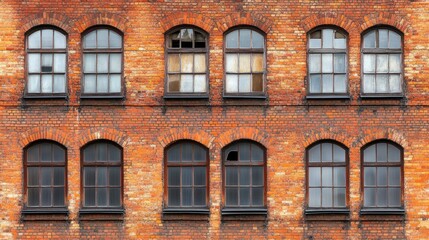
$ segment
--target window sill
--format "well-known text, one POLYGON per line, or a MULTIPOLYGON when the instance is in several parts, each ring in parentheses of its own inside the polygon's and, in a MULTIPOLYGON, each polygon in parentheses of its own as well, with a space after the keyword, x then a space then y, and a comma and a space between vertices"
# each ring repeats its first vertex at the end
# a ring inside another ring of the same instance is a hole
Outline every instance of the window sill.
POLYGON ((117 209, 105 208, 101 208, 97 209, 80 209, 79 212, 79 219, 82 221, 123 221, 125 210, 121 208, 117 209))
POLYGON ((210 214, 210 210, 207 208, 165 208, 162 213, 165 214, 195 214, 208 215, 210 214))
POLYGON ((349 95, 344 95, 326 94, 320 95, 307 95, 306 98, 308 100, 342 100, 350 100, 351 98, 351 96, 349 95))
POLYGON ((67 208, 36 208, 32 209, 30 208, 26 208, 21 211, 21 219, 24 221, 65 221, 69 220, 68 217, 69 212, 67 208))
POLYGON ((69 97, 66 95, 26 95, 22 98, 29 100, 32 99, 36 100, 39 99, 43 100, 56 99, 66 99, 69 97))
POLYGON ((267 217, 267 212, 268 214, 267 208, 262 207, 260 208, 224 208, 221 213, 222 215, 222 221, 265 221, 267 217))
POLYGON ((209 221, 210 210, 206 208, 190 208, 184 209, 180 208, 165 208, 167 209, 163 209, 162 215, 163 213, 162 220, 165 221, 175 221, 179 220, 184 221, 209 221))
POLYGON ((405 215, 405 210, 402 208, 378 208, 370 209, 366 208, 368 209, 361 209, 360 211, 360 215, 405 215))
POLYGON ((104 99, 108 99, 106 100, 113 99, 123 99, 126 97, 123 95, 82 95, 81 94, 80 99, 102 99, 100 100, 104 99))
POLYGON ((333 214, 344 215, 348 215, 350 214, 350 210, 347 208, 336 209, 332 208, 333 209, 306 209, 304 213, 307 215, 318 215, 333 214))
POLYGON ((398 93, 394 94, 360 94, 360 98, 363 99, 400 99, 404 98, 404 95, 401 93, 398 93))
POLYGON ((224 94, 223 97, 225 99, 258 99, 263 100, 267 99, 267 95, 232 95, 224 94))
POLYGON ((174 100, 183 99, 190 100, 197 99, 201 99, 206 100, 204 99, 209 99, 209 97, 207 94, 201 95, 197 95, 183 94, 172 94, 170 95, 164 95, 163 98, 167 100, 170 99, 176 99, 174 100))

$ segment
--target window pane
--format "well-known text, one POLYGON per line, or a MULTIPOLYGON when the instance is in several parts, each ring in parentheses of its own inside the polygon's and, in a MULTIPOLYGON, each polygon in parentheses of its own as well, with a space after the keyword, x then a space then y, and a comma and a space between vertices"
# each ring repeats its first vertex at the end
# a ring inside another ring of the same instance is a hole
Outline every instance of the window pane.
POLYGON ((245 29, 241 29, 239 30, 240 32, 240 48, 250 48, 250 32, 252 31, 245 29))
POLYGON ((43 186, 51 186, 52 182, 52 168, 50 167, 42 167, 41 169, 40 167, 41 180, 40 184, 43 186))
POLYGON ((332 168, 330 167, 322 167, 322 186, 325 186, 329 187, 333 186, 332 181, 332 168))
POLYGON ((40 41, 41 35, 40 37, 41 32, 40 30, 35 32, 30 35, 29 34, 28 41, 28 48, 31 49, 36 49, 40 48, 40 41))
POLYGON ((119 74, 113 74, 109 76, 109 92, 112 93, 117 93, 121 92, 121 75, 119 74))
POLYGON ((194 170, 194 185, 206 185, 206 167, 195 167, 194 170))
POLYGON ((399 162, 401 157, 401 154, 399 149, 395 146, 391 144, 388 144, 388 161, 391 162, 399 162))
POLYGON ((263 90, 263 74, 252 74, 252 91, 255 92, 262 92, 263 90))
POLYGON ((380 207, 386 207, 387 205, 387 188, 377 188, 377 206, 380 207))
POLYGON ((85 146, 84 153, 84 161, 87 162, 92 162, 96 160, 96 144, 92 144, 86 147, 85 146))
POLYGON ((193 90, 193 75, 181 75, 181 79, 180 92, 192 92, 193 90))
POLYGON ((181 47, 184 48, 192 48, 192 42, 193 36, 194 34, 193 29, 181 29, 181 39, 182 43, 181 47))
POLYGON ((343 167, 335 167, 334 170, 334 185, 332 186, 339 187, 345 187, 346 185, 346 169, 343 167))
POLYGON ((255 31, 252 31, 252 47, 255 48, 263 48, 264 46, 264 37, 259 33, 255 31))
POLYGON ((183 143, 182 146, 182 161, 192 161, 193 159, 192 154, 193 154, 192 150, 193 152, 193 144, 189 143, 183 143))
POLYGON ((120 54, 110 54, 110 73, 118 73, 122 72, 122 55, 120 54))
POLYGON ((42 197, 41 204, 43 206, 52 206, 52 189, 50 188, 41 188, 42 193, 42 197))
POLYGON ((107 73, 109 68, 109 55, 107 54, 97 54, 97 72, 100 73, 107 73))
POLYGON ((40 80, 42 80, 41 85, 42 89, 42 93, 52 93, 52 87, 53 89, 52 82, 52 75, 42 75, 42 79, 40 80))
POLYGON ((181 145, 179 144, 177 144, 170 147, 167 152, 167 161, 170 162, 178 162, 180 161, 180 157, 181 145))
POLYGON ((346 71, 346 55, 344 54, 335 54, 334 57, 334 68, 335 73, 345 73, 346 71))
POLYGON ((321 48, 321 39, 310 39, 309 46, 311 48, 321 48))
POLYGON ((388 30, 384 29, 381 29, 378 31, 379 35, 379 48, 387 48, 388 46, 388 30))
POLYGON ((394 48, 398 49, 401 48, 401 36, 395 32, 393 31, 389 31, 389 47, 393 49, 394 48))
POLYGON ((389 172, 388 177, 388 182, 389 186, 400 186, 401 184, 401 176, 400 167, 389 167, 388 172, 389 172))
POLYGON ((259 188, 252 188, 252 205, 255 206, 262 206, 263 204, 264 193, 263 191, 265 190, 261 187, 257 187, 259 188))
POLYGON ((63 206, 65 205, 64 192, 64 187, 58 187, 53 189, 53 206, 63 206))
POLYGON ((169 54, 168 57, 168 72, 180 72, 180 55, 178 54, 169 54))
POLYGON ((378 167, 377 170, 377 186, 387 186, 387 167, 378 167))
POLYGON ((236 167, 226 167, 226 185, 238 185, 238 168, 236 167))
POLYGON ((331 29, 323 29, 322 32, 323 48, 333 48, 333 30, 331 29))
POLYGON ((339 146, 335 144, 333 144, 333 161, 336 162, 345 162, 345 150, 339 146))
POLYGON ((107 144, 105 143, 98 143, 97 145, 98 157, 97 161, 107 161, 107 144))
POLYGON ((64 185, 65 183, 65 168, 63 167, 54 167, 53 169, 54 173, 53 180, 53 185, 60 186, 64 185))
POLYGON ((85 200, 85 202, 84 200, 85 206, 95 206, 95 188, 85 188, 84 193, 85 191, 85 197, 84 195, 85 200))
POLYGON ((107 149, 108 153, 108 161, 113 162, 120 162, 121 160, 121 150, 117 147, 111 144, 109 144, 107 149))
POLYGON ((374 93, 375 91, 375 77, 376 76, 372 75, 365 74, 364 77, 364 93, 374 93))
POLYGON ((339 39, 335 38, 337 39, 334 39, 334 48, 339 49, 346 49, 346 38, 339 39))
POLYGON ((249 167, 240 167, 239 170, 239 182, 240 186, 246 185, 250 185, 250 172, 251 168, 249 167))
POLYGON ((331 54, 322 54, 322 72, 325 73, 332 73, 333 71, 333 55, 331 54))
POLYGON ((27 170, 28 170, 27 175, 27 180, 28 186, 35 186, 39 185, 39 168, 37 167, 28 167, 27 170))
POLYGON ((39 206, 39 188, 28 188, 28 206, 39 206))
POLYGON ((240 190, 240 206, 249 206, 250 204, 250 188, 248 187, 241 187, 240 190))
POLYGON ((377 162, 387 162, 387 144, 385 143, 378 143, 377 146, 377 162))
POLYGON ((180 168, 178 167, 168 167, 168 186, 180 186, 180 168))
POLYGON ((389 188, 388 191, 388 203, 390 207, 397 206, 395 207, 400 207, 401 205, 401 189, 399 188, 389 188))
POLYGON ((255 166, 251 168, 252 170, 252 185, 254 186, 263 185, 264 183, 264 168, 262 167, 257 167, 255 166))
POLYGON ((326 93, 332 93, 333 91, 333 74, 323 74, 322 78, 323 84, 323 92, 326 93))
POLYGON ((375 71, 375 63, 376 55, 374 54, 364 54, 363 57, 364 57, 363 59, 364 69, 364 73, 374 73, 375 71))
POLYGON ((309 191, 309 207, 321 207, 321 189, 319 188, 310 188, 309 191))
POLYGON ((206 92, 206 75, 194 75, 194 92, 206 92))
POLYGON ((37 73, 41 72, 41 63, 40 54, 28 54, 28 72, 31 73, 37 73))
POLYGON ((374 167, 365 167, 364 170, 364 186, 375 186, 376 182, 376 168, 374 167))
POLYGON ((309 57, 309 67, 310 73, 320 73, 321 71, 321 54, 310 54, 309 57))
POLYGON ((171 206, 180 206, 180 188, 169 188, 168 191, 168 205, 171 206))
POLYGON ((65 91, 65 76, 63 75, 54 75, 54 85, 53 92, 56 93, 64 93, 65 91))
POLYGON ((98 206, 107 206, 107 188, 97 188, 97 202, 98 206))
POLYGON ((231 32, 226 35, 226 47, 229 48, 238 48, 238 30, 231 32))
POLYGON ((381 54, 377 55, 377 73, 387 73, 388 71, 388 56, 390 55, 384 54, 381 54))
POLYGON ((52 145, 48 143, 42 143, 41 145, 40 143, 41 159, 39 159, 43 162, 51 161, 52 159, 52 149, 51 147, 52 145))
POLYGON ((38 75, 29 75, 28 78, 28 93, 40 93, 40 76, 38 75))
POLYGON ((122 37, 118 34, 115 32, 110 30, 109 33, 110 48, 122 48, 122 37))
POLYGON ((204 148, 196 144, 194 144, 194 161, 201 162, 203 162, 207 160, 207 150, 204 148))
POLYGON ((239 160, 242 161, 250 161, 250 143, 239 143, 239 160))
POLYGON ((375 206, 376 193, 376 189, 374 188, 365 188, 364 191, 364 206, 367 207, 371 207, 375 206))
POLYGON ((119 167, 110 167, 108 168, 109 172, 109 185, 112 186, 120 186, 121 184, 121 168, 119 167))
POLYGON ((321 75, 311 75, 310 78, 310 92, 313 93, 320 93, 321 91, 321 75))
POLYGON ((171 92, 179 92, 180 90, 180 75, 169 75, 168 78, 168 91, 171 92))
POLYGON ((322 207, 332 207, 332 189, 330 188, 322 188, 322 207))
POLYGON ((120 206, 121 190, 120 188, 110 188, 109 191, 109 206, 120 206))
POLYGON ((48 49, 53 48, 53 30, 51 29, 46 29, 42 30, 42 48, 44 49, 48 49))
POLYGON ((263 54, 253 54, 252 57, 252 72, 262 72, 264 69, 263 54))
POLYGON ((98 167, 97 170, 97 186, 103 186, 107 185, 107 168, 105 167, 98 167))
POLYGON ((202 34, 198 32, 195 32, 195 46, 193 47, 198 48, 205 48, 206 46, 206 37, 202 34))
POLYGON ((104 75, 98 75, 97 78, 97 92, 100 93, 107 93, 108 91, 108 77, 107 73, 106 75, 102 74, 104 75))
POLYGON ((63 34, 57 31, 54 31, 54 48, 57 49, 65 49, 66 47, 66 36, 63 34))
POLYGON ((53 63, 52 62, 53 55, 51 54, 42 54, 41 57, 42 57, 41 62, 41 72, 50 73, 52 72, 53 63))
POLYGON ((97 31, 97 48, 108 48, 108 30, 104 29, 95 30, 97 31))
POLYGON ((238 92, 238 75, 228 74, 226 76, 226 92, 231 93, 238 92))
POLYGON ((192 184, 192 168, 190 167, 182 167, 182 179, 181 186, 191 186, 192 184))
POLYGON ((309 186, 312 187, 317 187, 321 186, 321 168, 319 167, 309 167, 309 173, 308 171, 309 177, 308 175, 309 182, 309 186))
POLYGON ((192 204, 192 188, 182 188, 182 205, 185 206, 191 206, 192 204))
POLYGON ((250 73, 251 71, 250 63, 251 61, 251 54, 239 54, 239 72, 242 73, 250 73))
POLYGON ((319 144, 316 145, 309 149, 309 162, 320 162, 321 160, 321 156, 320 149, 321 145, 319 144))
POLYGON ((238 204, 238 188, 226 188, 226 205, 229 206, 237 206, 238 204))
POLYGON ((226 72, 233 73, 238 73, 238 55, 236 54, 226 54, 226 72))
POLYGON ((54 54, 54 72, 59 73, 64 73, 66 70, 66 55, 64 54, 54 54))
POLYGON ((87 93, 95 93, 96 91, 96 76, 94 75, 85 75, 84 78, 84 92, 87 93))
POLYGON ((366 34, 365 33, 364 40, 364 48, 375 48, 375 30, 374 30, 370 32, 366 34))
POLYGON ((64 149, 60 147, 57 145, 53 144, 52 146, 53 150, 53 161, 56 162, 64 162, 65 160, 65 153, 64 149))
POLYGON ((198 73, 202 73, 206 72, 206 55, 204 54, 195 54, 194 57, 194 72, 198 73))
POLYGON ((375 144, 373 145, 372 145, 368 147, 364 150, 364 162, 375 162, 376 160, 375 144))
POLYGON ((206 189, 205 187, 203 188, 195 188, 194 193, 194 205, 199 206, 205 206, 206 204, 206 189))
POLYGON ((95 180, 96 168, 94 167, 85 167, 84 170, 84 186, 95 186, 95 180))
POLYGON ((401 71, 401 55, 399 54, 389 54, 389 72, 392 73, 400 73, 401 71))
POLYGON ((322 162, 332 162, 332 144, 330 143, 324 143, 320 144, 322 145, 322 162))
POLYGON ((188 73, 192 73, 193 71, 193 54, 181 54, 181 72, 188 73))
POLYGON ((95 73, 96 71, 96 54, 84 54, 84 60, 83 58, 84 66, 84 73, 95 73))
POLYGON ((89 33, 84 36, 84 48, 88 49, 92 48, 96 48, 96 31, 93 31, 89 33))
POLYGON ((334 191, 334 207, 344 207, 346 206, 345 201, 346 203, 346 189, 344 188, 335 188, 334 191))
POLYGON ((261 149, 258 145, 254 144, 251 144, 251 160, 257 162, 262 162, 264 159, 264 154, 263 149, 261 149))
POLYGON ((244 74, 246 75, 239 75, 239 92, 251 92, 251 86, 250 75, 244 74))
POLYGON ((400 75, 389 75, 389 82, 390 92, 393 93, 400 93, 401 91, 401 84, 400 75))

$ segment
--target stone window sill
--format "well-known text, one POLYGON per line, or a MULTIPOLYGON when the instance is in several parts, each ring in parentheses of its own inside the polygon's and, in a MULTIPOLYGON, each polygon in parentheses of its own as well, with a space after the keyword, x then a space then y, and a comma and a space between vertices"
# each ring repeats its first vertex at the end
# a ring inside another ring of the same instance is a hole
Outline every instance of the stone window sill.
POLYGON ((267 208, 261 207, 263 208, 223 208, 221 213, 222 215, 222 221, 265 221, 268 213, 267 208))
POLYGON ((65 221, 69 220, 68 218, 69 212, 67 208, 33 208, 35 209, 30 208, 26 208, 21 211, 21 219, 24 221, 65 221))
POLYGON ((186 221, 209 221, 210 210, 207 208, 164 208, 162 214, 162 220, 165 221, 175 221, 179 220, 186 221))
POLYGON ((79 212, 79 220, 84 221, 123 221, 124 217, 125 210, 121 208, 109 209, 111 208, 100 208, 98 209, 80 209, 79 212))

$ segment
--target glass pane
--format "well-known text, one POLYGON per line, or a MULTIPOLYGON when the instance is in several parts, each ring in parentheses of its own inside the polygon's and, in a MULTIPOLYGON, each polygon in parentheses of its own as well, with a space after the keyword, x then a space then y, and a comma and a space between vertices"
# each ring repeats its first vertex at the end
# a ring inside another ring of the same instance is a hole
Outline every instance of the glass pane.
POLYGON ((53 180, 53 185, 60 186, 64 185, 65 183, 65 168, 63 167, 54 167, 53 169, 54 173, 53 180))
POLYGON ((264 153, 262 148, 255 144, 251 144, 251 160, 257 162, 262 162, 264 159, 264 153))
POLYGON ((194 34, 193 29, 181 29, 181 34, 182 48, 192 48, 192 39, 194 38, 193 36, 194 34))
POLYGON ((194 75, 194 92, 206 92, 206 75, 194 75))
POLYGON ((387 186, 387 167, 378 167, 377 170, 377 185, 380 186, 387 186))
POLYGON ((97 72, 100 73, 108 73, 109 71, 109 54, 97 54, 97 72))
POLYGON ((207 160, 207 150, 199 145, 195 144, 194 145, 194 161, 201 162, 203 162, 207 160))
POLYGON ((170 162, 179 162, 180 160, 181 155, 180 154, 181 148, 180 150, 181 146, 180 144, 176 144, 174 145, 168 149, 167 154, 167 161, 170 162))
POLYGON ((334 207, 345 207, 346 205, 346 189, 344 188, 335 188, 334 191, 334 207))
POLYGON ((265 190, 261 187, 257 187, 259 188, 252 188, 252 205, 255 206, 262 206, 263 204, 264 193, 263 191, 265 190))
POLYGON ((52 189, 50 188, 43 188, 41 189, 42 193, 42 196, 41 203, 42 201, 41 205, 44 206, 52 206, 52 189))
POLYGON ((192 153, 193 147, 192 145, 194 144, 188 143, 183 143, 182 146, 182 161, 191 161, 193 160, 192 153))
POLYGON ((251 68, 250 64, 251 60, 251 54, 239 54, 239 72, 242 73, 249 73, 251 72, 251 68))
POLYGON ((335 73, 345 73, 346 71, 346 55, 344 54, 335 54, 334 57, 334 68, 335 73))
POLYGON ((193 90, 193 75, 181 75, 180 90, 180 92, 192 92, 193 90))
POLYGON ((321 54, 310 54, 309 57, 309 69, 310 73, 320 73, 321 71, 321 54))
POLYGON ((110 48, 122 48, 122 37, 118 34, 115 32, 110 30, 109 33, 110 48))
POLYGON ((93 31, 85 35, 84 40, 84 48, 88 49, 92 48, 96 48, 96 31, 93 31))
POLYGON ((391 144, 388 144, 388 161, 391 162, 400 162, 401 154, 400 149, 399 149, 395 146, 391 144))
POLYGON ((400 167, 389 167, 388 170, 388 185, 391 186, 400 186, 401 184, 401 176, 400 167))
POLYGON ((368 147, 364 150, 364 162, 375 162, 376 160, 375 145, 375 144, 368 147))
POLYGON ((231 93, 237 93, 238 91, 238 75, 231 74, 227 74, 226 77, 226 92, 231 93))
POLYGON ((243 188, 244 187, 240 188, 240 206, 249 206, 250 204, 250 188, 247 187, 243 188))
POLYGON ((112 144, 109 144, 108 147, 107 152, 108 150, 108 161, 113 162, 120 162, 121 160, 121 150, 117 147, 112 144))
POLYGON ((28 72, 31 73, 37 73, 41 72, 41 63, 40 54, 28 54, 28 72))
POLYGON ((365 167, 364 170, 364 186, 375 186, 376 182, 376 168, 374 167, 365 167))
POLYGON ((84 57, 83 61, 84 63, 83 68, 84 73, 95 73, 96 71, 96 54, 84 54, 84 57))
POLYGON ((262 92, 263 90, 263 74, 252 74, 252 91, 255 92, 262 92))
POLYGON ((206 167, 195 167, 194 170, 194 185, 206 185, 206 167))
POLYGON ((330 167, 322 167, 322 186, 330 187, 333 186, 332 179, 332 168, 330 167))
POLYGON ((41 72, 45 72, 48 73, 52 72, 53 63, 52 61, 53 55, 51 54, 42 54, 41 63, 41 72))
POLYGON ((375 46, 375 30, 372 31, 364 35, 364 48, 375 48, 376 44, 375 46))
POLYGON ((377 146, 377 162, 387 162, 387 143, 378 143, 377 146))
POLYGON ((238 204, 238 188, 226 188, 226 205, 229 206, 237 206, 238 204))
POLYGON ((322 207, 332 207, 333 203, 332 202, 332 189, 330 188, 322 188, 322 207))
POLYGON ((238 168, 236 167, 226 167, 226 185, 238 185, 238 168))
POLYGON ((238 73, 238 55, 236 54, 226 54, 226 72, 233 73, 238 73))
POLYGON ((52 144, 46 143, 42 143, 40 146, 41 155, 41 159, 39 159, 43 162, 51 161, 52 159, 52 144))
POLYGON ((107 144, 105 143, 99 143, 97 144, 98 150, 98 159, 96 160, 101 161, 103 161, 104 162, 108 160, 107 157, 107 144))
POLYGON ((309 191, 309 207, 321 207, 321 189, 319 188, 310 188, 309 191))
POLYGON ((263 54, 253 54, 252 57, 252 72, 262 72, 264 69, 263 54))
POLYGON ((97 30, 97 48, 108 48, 108 30, 104 29, 101 29, 97 30))
POLYGON ((53 92, 56 93, 64 93, 65 91, 65 76, 63 75, 54 75, 54 83, 53 92))
POLYGON ((195 34, 195 46, 193 47, 198 48, 205 48, 206 46, 206 37, 202 34, 198 32, 194 32, 195 34))
POLYGON ((85 195, 84 197, 85 201, 84 199, 85 206, 95 206, 95 188, 85 188, 84 193, 85 195))
POLYGON ((322 32, 323 48, 333 48, 333 35, 334 31, 331 29, 323 29, 322 32))
POLYGON ((399 54, 389 54, 389 72, 392 73, 400 73, 401 71, 401 55, 399 54))
POLYGON ((399 188, 389 188, 388 191, 388 203, 390 207, 396 206, 397 207, 401 206, 401 189, 399 188))
POLYGON ((379 35, 379 48, 387 48, 388 46, 388 30, 384 29, 381 29, 378 31, 379 35))
POLYGON ((387 73, 388 71, 388 54, 378 54, 377 57, 377 67, 376 69, 377 73, 387 73))
POLYGON ((254 186, 263 185, 264 183, 264 168, 262 167, 257 167, 255 166, 251 168, 252 170, 252 185, 254 186))
POLYGON ((401 84, 400 75, 396 75, 397 74, 393 75, 389 75, 389 82, 390 92, 393 93, 400 93, 401 91, 401 84))
POLYGON ((53 153, 53 161, 56 162, 64 162, 65 160, 65 153, 64 149, 57 145, 53 144, 52 143, 53 153))
POLYGON ((239 92, 243 93, 244 92, 251 92, 251 86, 250 75, 244 74, 246 75, 239 75, 239 92))
POLYGON ((100 93, 107 93, 108 91, 108 77, 107 73, 106 75, 102 74, 104 75, 98 75, 97 78, 97 92, 100 93))
POLYGON ((30 162, 35 162, 39 161, 39 149, 38 145, 34 145, 36 146, 33 146, 29 148, 28 147, 27 154, 27 161, 30 162))
POLYGON ((46 29, 42 30, 42 48, 44 49, 48 49, 53 48, 53 30, 51 29, 46 29))
POLYGON ((345 162, 345 150, 341 147, 335 144, 333 144, 333 161, 336 162, 345 162))
POLYGON ((42 89, 42 93, 52 93, 52 87, 53 89, 52 82, 52 75, 42 75, 41 84, 42 89))
POLYGON ((53 205, 56 206, 63 206, 65 205, 64 192, 64 187, 58 187, 53 189, 53 205))
POLYGON ((250 48, 250 35, 251 31, 246 29, 241 29, 239 30, 240 32, 240 48, 250 48))
POLYGON ((181 72, 188 73, 192 73, 193 71, 193 54, 181 54, 181 72))
POLYGON ((321 146, 322 145, 318 144, 309 149, 309 153, 308 151, 309 157, 309 162, 320 162, 321 160, 321 155, 320 148, 321 146))
POLYGON ((250 177, 251 179, 250 172, 251 168, 249 167, 240 167, 239 170, 239 182, 240 186, 247 185, 247 186, 250 185, 250 177))
POLYGON ((57 49, 65 49, 66 47, 66 36, 63 34, 57 31, 54 31, 54 48, 57 49))
POLYGON ((321 75, 311 75, 310 78, 310 93, 320 93, 321 91, 322 86, 321 85, 321 75))
POLYGON ((332 160, 333 153, 332 155, 332 144, 330 143, 322 143, 322 162, 332 162, 333 158, 332 160))
POLYGON ((43 186, 51 186, 52 182, 52 168, 50 167, 41 167, 40 170, 41 178, 41 182, 39 183, 43 186))
POLYGON ((97 188, 97 202, 98 206, 107 206, 107 188, 97 188))
POLYGON ((180 167, 168 167, 168 186, 180 186, 180 167))
POLYGON ((322 72, 325 73, 332 73, 333 71, 333 55, 331 54, 322 54, 322 72))
POLYGON ((110 188, 109 191, 109 206, 120 206, 121 195, 120 188, 110 188))
POLYGON ((346 40, 345 38, 339 39, 335 38, 337 39, 334 39, 334 48, 339 49, 346 49, 346 40))
POLYGON ((255 31, 252 31, 252 47, 255 48, 263 48, 264 46, 264 37, 259 33, 255 31))
POLYGON ((364 67, 364 73, 374 73, 375 71, 375 63, 376 55, 374 54, 365 54, 363 55, 364 67))
POLYGON ((109 76, 109 92, 112 93, 117 93, 121 92, 121 75, 119 74, 113 74, 109 76))
POLYGON ((250 143, 239 143, 239 160, 242 161, 250 161, 250 143))
POLYGON ((109 185, 112 186, 120 186, 121 184, 121 168, 119 167, 109 167, 109 185))
POLYGON ((192 204, 192 188, 182 188, 182 205, 185 206, 191 206, 192 204))
POLYGON ((39 206, 39 188, 28 188, 28 206, 39 206))
POLYGON ((401 48, 401 36, 395 32, 393 31, 389 31, 389 48, 393 48, 397 49, 401 48))
POLYGON ((309 187, 317 187, 321 186, 321 168, 319 167, 309 167, 309 173, 308 171, 309 177, 308 175, 309 183, 309 187))
POLYGON ((180 72, 180 55, 178 54, 169 54, 168 57, 168 72, 180 72))
POLYGON ((85 167, 84 170, 84 186, 95 186, 95 178, 96 168, 94 167, 85 167))
POLYGON ((110 54, 110 73, 118 73, 122 72, 122 55, 120 54, 110 54))
POLYGON ((97 186, 103 186, 107 185, 107 167, 98 167, 97 170, 97 186))
POLYGON ((204 54, 195 54, 194 57, 194 72, 198 73, 202 73, 206 72, 206 55, 204 54))
POLYGON ((309 43, 309 47, 312 48, 321 48, 321 39, 310 39, 309 43))
POLYGON ((375 206, 376 194, 376 189, 374 188, 365 188, 364 191, 364 206, 367 207, 371 207, 375 206))
POLYGON ((37 31, 28 36, 28 48, 31 49, 37 49, 41 47, 40 45, 40 41, 41 35, 40 37, 41 31, 39 31, 41 30, 37 31))
POLYGON ((231 32, 226 35, 226 47, 229 48, 238 48, 238 30, 231 32))
POLYGON ((339 187, 345 187, 346 185, 346 171, 345 167, 335 167, 334 170, 334 185, 332 186, 339 187))
POLYGON ((182 167, 182 176, 181 174, 182 181, 181 186, 192 186, 192 168, 190 167, 182 167))
POLYGON ((64 73, 66 70, 66 55, 64 54, 54 54, 54 72, 59 73, 64 73))
POLYGON ((169 75, 168 78, 168 88, 169 92, 179 92, 180 90, 180 75, 169 75))
POLYGON ((28 186, 38 186, 39 184, 39 168, 37 167, 28 167, 27 170, 28 170, 27 175, 27 180, 28 186))
POLYGON ((380 207, 387 207, 387 188, 377 188, 377 206, 380 207))
POLYGON ((364 74, 364 93, 375 93, 375 76, 373 75, 364 74))
POLYGON ((168 47, 171 48, 180 48, 180 31, 177 31, 169 35, 169 43, 168 47))
POLYGON ((180 188, 169 188, 168 191, 168 205, 171 206, 180 206, 180 188))
POLYGON ((206 188, 195 188, 194 191, 194 205, 199 206, 205 206, 206 204, 206 188))
POLYGON ((92 162, 96 160, 96 144, 92 144, 86 147, 85 146, 84 153, 84 161, 87 162, 92 162))
POLYGON ((321 90, 325 93, 332 93, 333 91, 333 74, 323 74, 322 76, 323 86, 323 90, 321 90))

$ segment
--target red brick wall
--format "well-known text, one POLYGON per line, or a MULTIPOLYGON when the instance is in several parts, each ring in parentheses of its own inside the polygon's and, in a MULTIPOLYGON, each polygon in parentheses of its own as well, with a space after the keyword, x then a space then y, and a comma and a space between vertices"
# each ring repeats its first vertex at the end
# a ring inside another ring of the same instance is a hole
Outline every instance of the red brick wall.
POLYGON ((429 175, 428 148, 429 59, 429 2, 423 0, 311 1, 147 1, 23 1, 3 0, 0 9, 0 162, 0 238, 8 239, 23 238, 33 239, 58 238, 149 238, 180 239, 197 238, 224 239, 228 238, 277 239, 393 239, 425 239, 429 234, 429 175), (163 193, 163 147, 178 139, 190 139, 200 142, 210 149, 210 217, 196 221, 162 219, 163 193), (223 221, 220 212, 222 204, 221 148, 237 139, 252 139, 267 147, 267 197, 268 217, 262 221, 223 221), (67 147, 68 159, 68 187, 67 202, 70 213, 66 221, 36 221, 22 219, 21 212, 23 205, 23 147, 38 139, 51 139, 67 147), (107 139, 119 143, 124 149, 124 206, 126 212, 122 221, 89 221, 79 218, 80 194, 80 147, 94 139, 107 139), (322 216, 317 219, 309 219, 303 214, 305 203, 305 147, 320 139, 332 139, 342 143, 350 149, 350 217, 340 220, 322 216), (163 100, 164 82, 164 31, 181 24, 196 25, 210 34, 210 100, 177 101, 163 100), (404 147, 405 216, 397 218, 385 217, 365 218, 359 214, 361 204, 360 173, 360 150, 365 144, 378 139, 389 139, 404 147), (98 24, 110 25, 124 32, 124 75, 126 79, 126 99, 117 101, 80 101, 81 53, 81 34, 85 29, 98 24), (379 23, 398 28, 404 35, 404 64, 405 98, 401 100, 360 100, 360 34, 366 29, 379 23), (227 100, 222 98, 223 80, 223 34, 228 28, 243 24, 258 27, 267 34, 267 100, 227 100), (337 25, 349 33, 349 84, 351 100, 321 101, 306 101, 306 31, 323 24, 337 25), (25 81, 24 54, 25 31, 42 24, 50 24, 61 28, 68 33, 68 100, 33 100, 23 99, 25 81))

